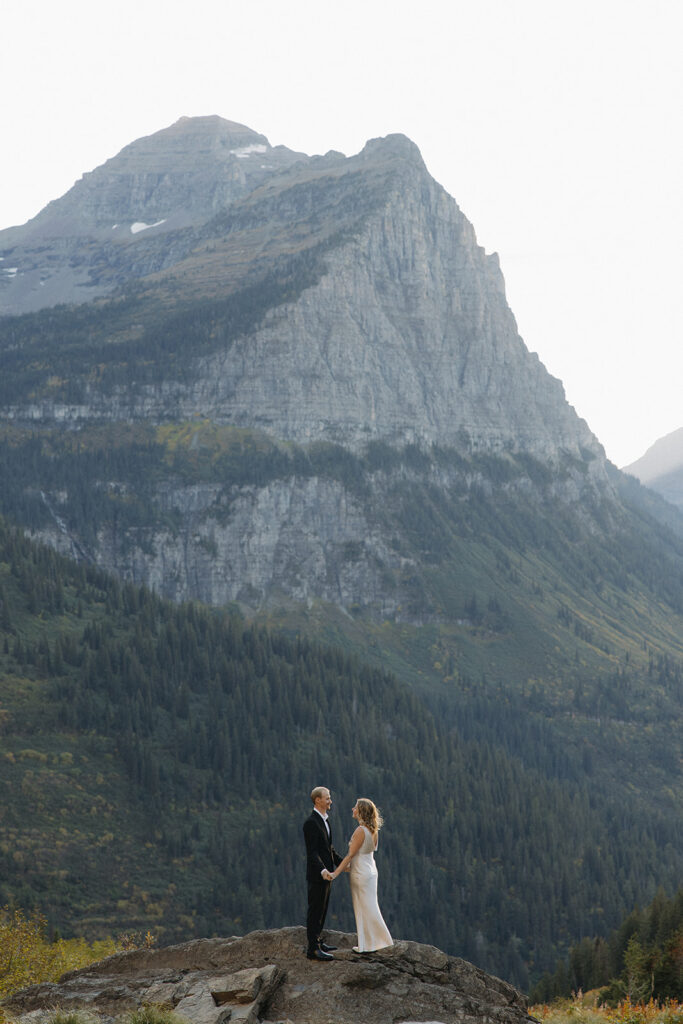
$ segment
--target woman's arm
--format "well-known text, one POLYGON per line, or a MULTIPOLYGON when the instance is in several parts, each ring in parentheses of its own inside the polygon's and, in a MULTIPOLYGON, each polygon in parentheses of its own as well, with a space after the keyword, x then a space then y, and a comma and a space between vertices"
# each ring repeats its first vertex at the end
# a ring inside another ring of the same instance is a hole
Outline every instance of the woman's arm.
POLYGON ((349 851, 331 875, 333 881, 340 873, 344 871, 347 866, 353 858, 359 851, 363 844, 365 835, 363 828, 360 825, 354 832, 349 843, 349 851))

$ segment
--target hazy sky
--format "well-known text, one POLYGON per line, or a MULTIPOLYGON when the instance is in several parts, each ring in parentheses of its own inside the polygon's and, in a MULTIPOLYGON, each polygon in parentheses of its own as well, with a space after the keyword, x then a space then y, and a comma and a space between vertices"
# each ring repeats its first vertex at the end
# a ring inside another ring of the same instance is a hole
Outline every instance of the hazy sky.
POLYGON ((683 426, 683 142, 682 0, 441 0, 407 4, 397 0, 347 0, 341 5, 312 0, 118 0, 115 5, 82 0, 19 0, 4 5, 0 27, 1 104, 0 227, 21 223, 132 140, 170 125, 181 116, 218 114, 264 133, 271 142, 313 154, 335 149, 353 155, 371 138, 402 131, 419 146, 429 171, 455 197, 487 251, 499 252, 510 304, 526 344, 564 384, 568 398, 619 466, 635 460, 659 437, 683 426))

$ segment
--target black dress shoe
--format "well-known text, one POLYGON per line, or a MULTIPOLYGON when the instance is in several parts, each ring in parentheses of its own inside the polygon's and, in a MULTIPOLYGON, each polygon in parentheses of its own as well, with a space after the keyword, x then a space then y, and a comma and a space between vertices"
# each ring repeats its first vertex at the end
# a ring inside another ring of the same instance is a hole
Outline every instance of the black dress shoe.
POLYGON ((334 959, 333 955, 329 953, 325 952, 320 949, 317 949, 312 951, 308 951, 306 955, 308 959, 312 960, 329 961, 334 959))
POLYGON ((333 951, 337 950, 338 947, 330 945, 328 945, 324 942, 320 942, 319 949, 326 953, 330 953, 333 951))

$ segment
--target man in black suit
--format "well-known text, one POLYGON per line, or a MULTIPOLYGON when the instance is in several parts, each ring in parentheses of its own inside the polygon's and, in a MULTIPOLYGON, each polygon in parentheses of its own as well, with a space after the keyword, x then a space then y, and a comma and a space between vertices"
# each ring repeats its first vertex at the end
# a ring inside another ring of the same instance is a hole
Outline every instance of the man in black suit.
POLYGON ((307 924, 307 958, 328 961, 334 959, 331 952, 335 948, 324 944, 321 937, 328 906, 331 883, 328 876, 342 860, 334 849, 328 815, 332 802, 330 792, 326 787, 315 787, 311 793, 314 808, 310 816, 303 825, 307 859, 308 905, 307 924))

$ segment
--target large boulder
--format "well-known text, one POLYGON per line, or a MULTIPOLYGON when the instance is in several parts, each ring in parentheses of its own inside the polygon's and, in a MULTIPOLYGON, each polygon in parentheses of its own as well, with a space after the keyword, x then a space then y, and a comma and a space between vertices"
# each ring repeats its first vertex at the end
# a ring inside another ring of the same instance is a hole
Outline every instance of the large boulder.
POLYGON ((372 954, 355 954, 351 948, 356 936, 330 932, 327 941, 339 947, 332 961, 323 963, 306 959, 304 928, 287 928, 222 939, 204 939, 156 950, 139 950, 115 955, 90 967, 64 975, 59 983, 38 985, 18 992, 2 1006, 7 1016, 23 1024, 44 1024, 56 1008, 88 1011, 106 1024, 144 1005, 165 1006, 190 1024, 277 1024, 397 1024, 401 1022, 428 1022, 432 1024, 523 1024, 530 1020, 525 997, 512 986, 455 957, 451 957, 432 946, 400 940, 393 947, 372 954))

